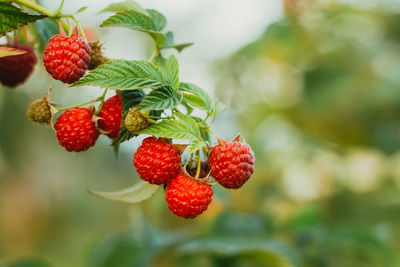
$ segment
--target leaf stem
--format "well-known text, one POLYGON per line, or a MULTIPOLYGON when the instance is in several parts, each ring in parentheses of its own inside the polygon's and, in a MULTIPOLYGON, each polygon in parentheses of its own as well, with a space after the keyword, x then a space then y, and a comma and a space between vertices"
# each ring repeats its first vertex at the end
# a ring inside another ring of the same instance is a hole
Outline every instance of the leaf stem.
POLYGON ((65 29, 69 29, 68 25, 59 18, 61 17, 60 10, 54 11, 56 12, 47 9, 36 3, 28 0, 15 0, 13 1, 19 4, 33 10, 38 12, 39 13, 47 16, 54 20, 56 22, 61 24, 65 29))
POLYGON ((149 59, 150 62, 152 62, 158 55, 160 51, 158 47, 156 45, 156 47, 152 53, 152 54, 149 59))
POLYGON ((170 116, 166 117, 154 116, 149 116, 149 118, 154 119, 173 119, 175 118, 170 116))
POLYGON ((96 113, 97 116, 100 112, 103 106, 106 93, 107 93, 108 89, 106 88, 103 93, 98 99, 97 101, 101 101, 100 106, 99 104, 98 111, 96 113))
POLYGON ((217 134, 213 131, 209 128, 211 127, 207 127, 206 130, 215 136, 215 137, 220 138, 218 134, 217 134))
POLYGON ((196 172, 195 179, 199 179, 201 170, 201 153, 199 149, 197 152, 197 168, 196 172))

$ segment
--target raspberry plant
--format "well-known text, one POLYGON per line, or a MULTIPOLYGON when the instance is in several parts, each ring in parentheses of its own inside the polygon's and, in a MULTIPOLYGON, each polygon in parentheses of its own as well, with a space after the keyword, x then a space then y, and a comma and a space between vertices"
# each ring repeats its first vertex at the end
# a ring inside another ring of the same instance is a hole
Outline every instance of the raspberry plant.
MULTIPOLYGON (((27 43, 44 51, 42 64, 53 78, 73 86, 93 86, 104 89, 103 93, 94 100, 65 107, 59 107, 50 101, 51 88, 43 98, 32 102, 27 114, 33 121, 51 126, 55 131, 60 144, 68 151, 82 152, 94 146, 100 133, 112 139, 111 145, 118 151, 119 145, 139 135, 150 135, 134 155, 133 164, 143 181, 130 188, 113 193, 92 191, 95 195, 113 200, 137 203, 152 196, 160 187, 165 186, 167 203, 172 213, 185 218, 193 218, 205 211, 210 203, 213 192, 210 186, 218 182, 225 188, 239 189, 250 177, 254 170, 254 156, 248 144, 239 136, 231 142, 222 141, 210 128, 216 117, 225 107, 217 99, 213 99, 201 88, 191 83, 181 81, 179 74, 179 64, 175 55, 165 56, 165 51, 173 49, 179 52, 193 44, 191 43, 175 44, 173 31, 165 31, 167 20, 164 15, 153 9, 145 9, 135 2, 130 0, 111 5, 102 11, 115 13, 101 23, 100 27, 122 27, 148 34, 154 41, 154 51, 148 60, 126 60, 106 58, 102 53, 102 42, 88 42, 83 29, 73 14, 63 14, 62 9, 64 0, 56 11, 51 11, 29 0, 0 0, 0 22, 5 21, 10 23, 0 23, 0 34, 4 35, 14 30, 14 38, 7 34, 8 45, 0 47, 0 82, 7 86, 15 86, 24 82, 32 71, 36 60, 30 46, 20 46, 18 42, 27 43), (59 24, 59 30, 48 37, 38 34, 49 27, 46 23, 31 23, 48 17, 59 24), (106 101, 105 97, 108 90, 114 90, 116 94, 106 101), (213 147, 211 135, 216 136, 219 144, 213 147), (13 60, 21 63, 12 65, 13 60)), ((85 12, 83 7, 76 12, 85 12)))

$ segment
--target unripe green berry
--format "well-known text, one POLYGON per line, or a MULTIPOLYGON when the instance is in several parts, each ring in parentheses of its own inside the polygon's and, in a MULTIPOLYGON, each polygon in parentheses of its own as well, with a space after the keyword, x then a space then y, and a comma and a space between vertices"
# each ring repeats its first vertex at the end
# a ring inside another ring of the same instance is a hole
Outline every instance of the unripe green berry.
POLYGON ((91 49, 90 59, 91 58, 90 62, 88 65, 88 69, 91 70, 92 70, 105 63, 106 62, 103 56, 102 49, 102 45, 99 41, 95 41, 93 42, 89 42, 89 45, 91 49))
POLYGON ((126 116, 124 121, 125 127, 127 130, 133 133, 136 133, 149 127, 150 123, 148 118, 149 114, 149 110, 143 110, 139 111, 138 112, 136 107, 132 108, 131 108, 126 116))
POLYGON ((51 119, 51 115, 50 106, 48 101, 46 97, 42 98, 44 99, 38 99, 32 102, 29 107, 27 113, 27 115, 32 121, 43 124, 49 124, 51 119))

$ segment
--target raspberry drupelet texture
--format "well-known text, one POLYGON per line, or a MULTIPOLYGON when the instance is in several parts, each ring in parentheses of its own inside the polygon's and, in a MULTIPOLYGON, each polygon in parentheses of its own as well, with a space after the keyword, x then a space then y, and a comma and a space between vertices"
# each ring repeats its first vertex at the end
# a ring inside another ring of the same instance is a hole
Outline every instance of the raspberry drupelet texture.
POLYGON ((0 81, 3 85, 11 87, 15 87, 25 82, 28 78, 32 72, 37 61, 37 59, 32 48, 28 46, 22 45, 18 45, 12 46, 8 45, 8 47, 16 48, 18 49, 28 51, 25 53, 20 55, 12 56, 8 56, 0 58, 0 81))
POLYGON ((149 137, 143 140, 142 144, 134 155, 133 163, 140 177, 144 180, 150 183, 155 184, 164 184, 177 175, 180 170, 180 164, 181 158, 176 149, 173 145, 165 143, 153 137, 149 137))
POLYGON ((82 152, 95 145, 95 144, 99 135, 97 130, 94 125, 91 119, 91 113, 88 108, 80 107, 75 107, 75 108, 66 110, 63 114, 59 116, 54 126, 56 130, 57 134, 56 135, 59 141, 59 144, 64 147, 68 151, 82 152))
POLYGON ((209 156, 209 166, 211 170, 211 174, 216 180, 220 184, 224 187, 232 189, 238 189, 249 179, 254 171, 254 155, 250 147, 247 143, 243 143, 239 141, 234 141, 221 145, 216 145, 212 150, 209 156))
POLYGON ((119 95, 115 95, 104 102, 103 106, 99 114, 99 117, 102 118, 98 123, 100 129, 101 129, 105 132, 107 132, 107 136, 113 139, 117 138, 119 135, 122 117, 122 97, 119 95))
POLYGON ((169 208, 175 215, 180 216, 186 218, 194 218, 206 210, 208 206, 212 200, 213 191, 209 185, 200 183, 190 178, 186 177, 183 173, 179 173, 176 177, 169 182, 166 188, 166 193, 165 198, 169 208))
POLYGON ((50 39, 44 50, 44 56, 43 60, 47 71, 53 78, 69 84, 76 82, 84 75, 90 61, 90 57, 91 49, 87 42, 86 42, 80 37, 70 37, 59 34, 50 39))

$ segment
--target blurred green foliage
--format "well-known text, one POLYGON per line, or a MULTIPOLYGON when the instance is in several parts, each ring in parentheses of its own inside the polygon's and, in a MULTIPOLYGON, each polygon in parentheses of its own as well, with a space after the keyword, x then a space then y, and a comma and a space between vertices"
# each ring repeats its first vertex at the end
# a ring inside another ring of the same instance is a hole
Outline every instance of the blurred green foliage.
MULTIPOLYGON (((228 191, 215 187, 215 198, 208 211, 195 220, 183 220, 172 215, 167 209, 162 191, 141 205, 128 206, 97 199, 83 192, 88 188, 116 188, 133 183, 131 161, 133 149, 121 150, 119 159, 114 159, 112 149, 99 145, 82 155, 67 154, 56 145, 56 139, 48 129, 33 126, 23 117, 29 98, 21 92, 5 90, 0 93, 0 192, 0 259, 8 263, 19 257, 39 256, 58 266, 122 267, 135 266, 190 266, 355 267, 395 267, 400 265, 400 193, 400 157, 399 150, 400 102, 400 11, 396 9, 371 8, 328 1, 287 1, 285 18, 270 25, 259 39, 241 49, 215 65, 216 94, 229 107, 215 123, 226 136, 233 136, 240 129, 256 154, 256 173, 241 190, 228 191)), ((14 263, 8 266, 43 266, 35 261, 14 263)))

